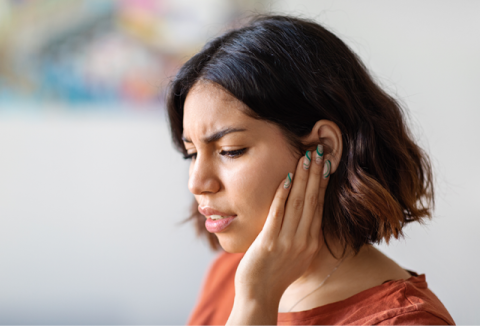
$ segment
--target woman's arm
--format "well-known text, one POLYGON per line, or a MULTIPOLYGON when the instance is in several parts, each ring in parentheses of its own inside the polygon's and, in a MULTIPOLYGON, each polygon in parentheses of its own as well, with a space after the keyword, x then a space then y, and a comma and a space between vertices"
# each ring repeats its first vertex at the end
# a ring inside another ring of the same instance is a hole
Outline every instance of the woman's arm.
POLYGON ((289 174, 286 181, 279 186, 276 193, 263 229, 247 251, 238 267, 235 278, 235 302, 226 325, 276 324, 279 304, 281 297, 288 286, 304 273, 320 248, 321 240, 321 224, 325 191, 328 181, 330 162, 323 159, 323 149, 320 144, 312 156, 314 163, 310 164, 310 151, 298 161, 295 176, 295 182, 290 186, 289 174))

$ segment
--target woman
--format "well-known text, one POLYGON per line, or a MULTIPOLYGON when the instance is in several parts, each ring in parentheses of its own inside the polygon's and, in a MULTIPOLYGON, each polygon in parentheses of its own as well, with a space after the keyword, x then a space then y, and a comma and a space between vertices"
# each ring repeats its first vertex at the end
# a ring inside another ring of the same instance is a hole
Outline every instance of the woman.
POLYGON ((405 225, 431 216, 434 199, 431 168, 427 155, 413 142, 400 106, 375 84, 358 58, 341 40, 319 25, 311 21, 281 16, 264 16, 256 19, 246 26, 213 39, 181 68, 171 85, 167 104, 173 139, 176 146, 191 162, 189 173, 189 188, 195 197, 193 218, 202 234, 207 234, 213 248, 221 247, 224 251, 214 263, 208 275, 198 303, 190 319, 190 324, 452 324, 453 320, 443 305, 428 288, 425 277, 403 269, 371 245, 382 241, 400 237, 405 225))

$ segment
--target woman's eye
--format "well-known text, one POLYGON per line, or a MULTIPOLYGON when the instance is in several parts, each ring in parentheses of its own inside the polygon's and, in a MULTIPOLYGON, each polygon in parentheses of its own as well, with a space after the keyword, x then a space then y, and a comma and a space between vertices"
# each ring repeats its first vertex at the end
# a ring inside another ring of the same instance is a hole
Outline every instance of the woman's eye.
POLYGON ((235 158, 242 155, 246 150, 246 148, 237 150, 230 151, 226 151, 222 150, 220 153, 220 155, 229 157, 230 158, 235 158))
POLYGON ((183 158, 186 160, 193 159, 191 158, 196 158, 197 154, 198 153, 193 153, 185 155, 184 156, 183 158))
MULTIPOLYGON (((247 148, 237 150, 229 151, 222 150, 219 155, 226 156, 229 158, 235 158, 245 153, 246 149, 247 148)), ((184 157, 183 158, 187 160, 192 159, 196 159, 197 157, 197 153, 192 153, 190 154, 184 155, 184 157)))

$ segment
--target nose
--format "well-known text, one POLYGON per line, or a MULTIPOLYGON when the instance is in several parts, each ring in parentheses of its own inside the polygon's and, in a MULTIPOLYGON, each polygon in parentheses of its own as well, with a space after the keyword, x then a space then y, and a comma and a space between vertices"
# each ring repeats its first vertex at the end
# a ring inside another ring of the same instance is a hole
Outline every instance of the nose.
POLYGON ((198 155, 196 160, 191 163, 189 172, 189 176, 188 187, 191 193, 195 195, 208 194, 212 194, 218 192, 220 189, 220 181, 217 175, 215 167, 213 163, 206 158, 202 158, 202 156, 198 155))

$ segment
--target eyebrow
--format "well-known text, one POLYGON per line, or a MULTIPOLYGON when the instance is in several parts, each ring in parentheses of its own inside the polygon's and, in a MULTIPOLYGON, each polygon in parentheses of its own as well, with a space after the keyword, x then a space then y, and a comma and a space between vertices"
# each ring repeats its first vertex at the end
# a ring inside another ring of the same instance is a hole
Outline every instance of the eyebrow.
MULTIPOLYGON (((248 130, 244 128, 231 128, 229 127, 216 132, 211 135, 208 136, 203 138, 202 141, 207 144, 211 143, 212 142, 217 141, 226 135, 231 133, 238 132, 242 132, 248 130)), ((182 140, 187 143, 192 143, 192 141, 184 136, 182 134, 182 140)))

